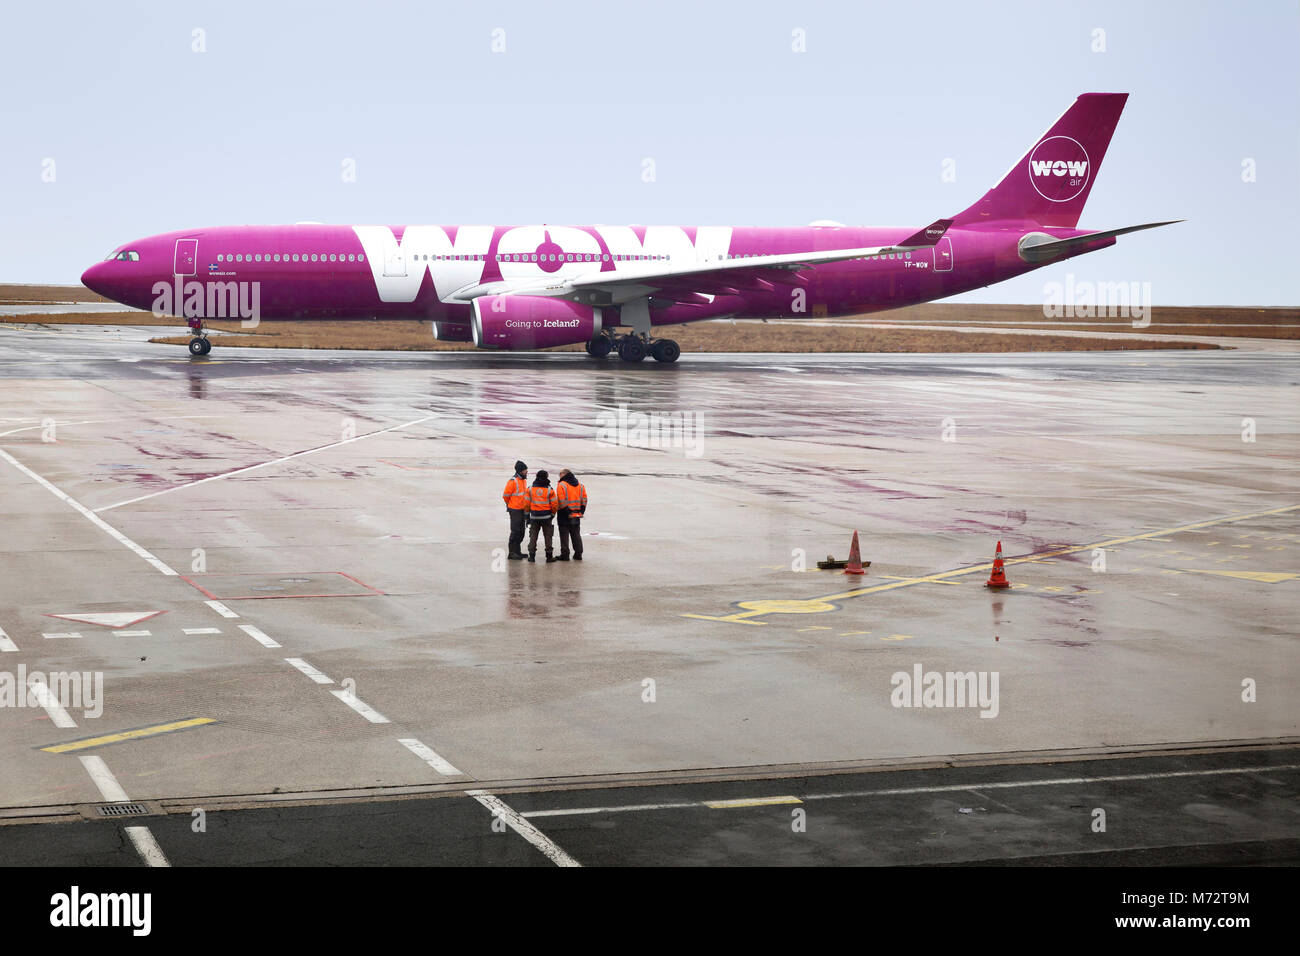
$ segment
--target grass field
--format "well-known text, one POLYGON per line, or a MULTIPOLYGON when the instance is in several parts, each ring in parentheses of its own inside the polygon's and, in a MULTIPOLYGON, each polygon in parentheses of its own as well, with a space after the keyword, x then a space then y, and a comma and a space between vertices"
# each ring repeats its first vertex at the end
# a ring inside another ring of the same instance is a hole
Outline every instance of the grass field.
MULTIPOLYGON (((662 328, 662 334, 677 339, 684 352, 969 352, 1178 348, 1214 348, 1207 343, 1157 342, 1132 336, 1146 334, 1300 339, 1300 309, 1207 307, 1155 307, 1149 325, 1136 329, 1130 320, 1117 317, 1046 319, 1040 306, 931 303, 892 311, 836 319, 782 320, 769 323, 717 321, 662 328), (1027 330, 1103 333, 1105 338, 1014 334, 1027 330), (973 328, 1008 329, 1004 332, 952 331, 973 328), (910 328, 883 328, 879 325, 902 325, 910 328)), ((412 321, 334 321, 314 322, 266 322, 254 329, 242 329, 238 321, 207 323, 210 329, 225 332, 218 344, 271 348, 378 349, 446 351, 473 350, 472 344, 439 342, 433 338, 429 324, 412 321)), ((0 316, 0 322, 21 323, 180 327, 181 320, 138 312, 73 312, 58 315, 0 316)), ((102 298, 81 287, 18 285, 0 285, 0 306, 60 302, 103 302, 102 298)), ((162 335, 151 340, 159 344, 185 345, 189 337, 183 333, 162 335)), ((560 350, 580 351, 582 346, 570 346, 560 350)))

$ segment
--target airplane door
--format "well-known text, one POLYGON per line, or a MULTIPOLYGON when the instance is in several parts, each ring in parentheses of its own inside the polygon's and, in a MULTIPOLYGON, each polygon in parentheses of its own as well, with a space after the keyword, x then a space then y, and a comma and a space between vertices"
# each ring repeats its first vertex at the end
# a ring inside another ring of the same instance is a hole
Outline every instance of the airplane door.
POLYGON ((399 250, 388 253, 385 258, 384 273, 385 276, 407 276, 405 258, 404 253, 399 250))
POLYGON ((935 272, 951 272, 953 267, 953 251, 950 237, 942 236, 934 248, 935 262, 935 272))
POLYGON ((194 276, 196 271, 197 249, 197 240, 193 239, 176 240, 174 258, 174 275, 179 276, 194 276))

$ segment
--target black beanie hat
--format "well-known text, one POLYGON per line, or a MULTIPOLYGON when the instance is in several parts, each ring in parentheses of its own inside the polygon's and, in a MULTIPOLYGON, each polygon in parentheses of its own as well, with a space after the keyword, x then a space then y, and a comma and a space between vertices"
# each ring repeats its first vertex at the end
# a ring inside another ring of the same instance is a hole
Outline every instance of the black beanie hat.
POLYGON ((523 461, 517 460, 514 466, 516 474, 527 470, 527 466, 523 461))

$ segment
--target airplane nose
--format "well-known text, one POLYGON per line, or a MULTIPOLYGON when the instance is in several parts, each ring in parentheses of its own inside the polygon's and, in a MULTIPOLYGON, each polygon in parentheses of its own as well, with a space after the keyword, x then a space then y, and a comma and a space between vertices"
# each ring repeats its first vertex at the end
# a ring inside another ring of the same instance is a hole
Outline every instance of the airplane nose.
POLYGON ((109 263, 105 262, 100 262, 93 265, 84 272, 81 277, 82 284, 93 292, 108 297, 107 287, 108 289, 107 274, 109 263))

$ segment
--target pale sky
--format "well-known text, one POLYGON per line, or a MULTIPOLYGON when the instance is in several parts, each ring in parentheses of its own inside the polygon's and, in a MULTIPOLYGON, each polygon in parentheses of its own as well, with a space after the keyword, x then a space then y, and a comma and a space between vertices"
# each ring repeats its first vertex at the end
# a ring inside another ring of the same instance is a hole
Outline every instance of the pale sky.
POLYGON ((1300 208, 1300 2, 896 2, 414 3, 226 2, 7 4, 0 16, 0 281, 70 283, 118 243, 169 230, 236 223, 622 223, 802 225, 816 219, 916 228, 968 206, 990 187, 1081 91, 1132 94, 1079 225, 1097 230, 1178 217, 1190 222, 1120 239, 1116 247, 962 297, 969 301, 1042 303, 1045 283, 1065 280, 1150 282, 1154 304, 1300 305, 1300 275, 1291 236, 1300 208), (955 161, 956 182, 942 180, 944 159, 955 161), (355 161, 356 182, 343 181, 344 160, 355 161), (642 181, 646 159, 653 161, 654 182, 642 181))

